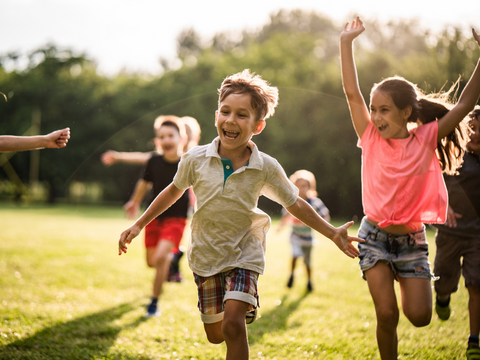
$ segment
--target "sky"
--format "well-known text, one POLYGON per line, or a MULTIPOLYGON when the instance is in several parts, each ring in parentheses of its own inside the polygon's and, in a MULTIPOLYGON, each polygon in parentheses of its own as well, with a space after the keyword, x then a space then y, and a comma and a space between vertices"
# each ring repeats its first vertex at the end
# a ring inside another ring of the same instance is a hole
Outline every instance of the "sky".
POLYGON ((299 8, 323 13, 339 24, 339 32, 349 16, 358 15, 364 18, 381 20, 419 18, 423 27, 436 31, 447 25, 459 26, 465 30, 473 26, 480 30, 480 0, 457 0, 453 1, 409 0, 394 1, 388 0, 337 0, 332 1, 310 0, 243 0, 239 1, 223 0, 175 0, 171 1, 157 0, 0 0, 0 29, 2 36, 0 43, 0 55, 14 50, 25 54, 50 42, 59 47, 69 48, 79 53, 84 53, 97 63, 99 72, 108 75, 113 75, 122 70, 158 74, 162 69, 159 62, 160 57, 174 60, 176 52, 176 38, 182 29, 193 27, 205 39, 211 38, 215 33, 227 31, 233 32, 245 29, 254 30, 269 22, 269 15, 281 9, 299 8))

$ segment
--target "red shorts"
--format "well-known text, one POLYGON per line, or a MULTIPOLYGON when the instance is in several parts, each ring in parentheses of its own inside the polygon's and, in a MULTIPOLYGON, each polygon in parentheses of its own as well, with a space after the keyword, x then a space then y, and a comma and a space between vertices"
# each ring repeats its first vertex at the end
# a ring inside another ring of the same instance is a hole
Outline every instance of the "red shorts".
POLYGON ((167 218, 155 219, 151 222, 145 227, 145 245, 147 248, 152 247, 156 247, 160 240, 166 240, 170 241, 175 244, 175 248, 178 248, 183 236, 183 234, 186 224, 187 218, 171 218, 167 218))

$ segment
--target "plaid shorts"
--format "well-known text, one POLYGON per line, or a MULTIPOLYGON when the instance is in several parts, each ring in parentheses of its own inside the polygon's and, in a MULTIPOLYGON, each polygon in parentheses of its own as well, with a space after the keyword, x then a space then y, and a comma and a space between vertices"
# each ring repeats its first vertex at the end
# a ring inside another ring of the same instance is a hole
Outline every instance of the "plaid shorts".
POLYGON ((211 276, 205 277, 200 276, 194 273, 194 280, 197 285, 198 297, 198 307, 201 313, 201 318, 204 323, 214 323, 222 321, 225 308, 225 302, 230 299, 234 299, 248 303, 254 306, 259 306, 259 299, 257 289, 258 278, 259 273, 245 269, 235 268, 234 269, 211 276))

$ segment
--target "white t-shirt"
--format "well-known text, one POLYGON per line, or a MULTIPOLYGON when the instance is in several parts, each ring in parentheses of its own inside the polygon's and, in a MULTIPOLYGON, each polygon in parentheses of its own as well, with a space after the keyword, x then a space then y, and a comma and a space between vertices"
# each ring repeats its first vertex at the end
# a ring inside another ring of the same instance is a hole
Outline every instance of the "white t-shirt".
POLYGON ((220 139, 217 137, 212 143, 193 148, 182 156, 178 169, 173 181, 175 186, 180 189, 186 189, 192 185, 196 198, 196 211, 193 216, 191 226, 192 234, 187 254, 190 268, 199 276, 211 276, 237 267, 254 271, 263 274, 265 265, 266 235, 270 225, 270 217, 257 207, 258 198, 263 195, 285 207, 293 206, 298 196, 298 189, 289 180, 280 164, 273 158, 259 151, 253 141, 248 144, 252 152, 248 165, 238 169, 225 180, 223 165, 217 151, 220 139))

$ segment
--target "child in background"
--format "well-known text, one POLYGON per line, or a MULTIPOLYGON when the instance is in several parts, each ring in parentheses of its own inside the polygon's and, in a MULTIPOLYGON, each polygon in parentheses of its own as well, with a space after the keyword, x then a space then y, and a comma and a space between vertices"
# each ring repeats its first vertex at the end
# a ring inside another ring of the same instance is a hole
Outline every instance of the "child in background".
MULTIPOLYGON (((293 286, 294 278, 294 272, 296 265, 297 259, 302 256, 306 267, 308 281, 307 284, 307 291, 311 292, 313 288, 311 280, 311 252, 313 244, 313 240, 311 228, 307 226, 294 217, 282 207, 282 218, 278 230, 279 232, 288 223, 292 223, 292 232, 290 236, 292 250, 291 273, 286 287, 290 288, 293 286)), ((290 176, 290 180, 299 190, 299 196, 313 207, 313 208, 325 221, 330 222, 329 210, 317 196, 316 187, 316 182, 314 174, 306 170, 299 170, 290 176)))
MULTIPOLYGON (((105 166, 110 166, 116 163, 123 163, 137 165, 145 165, 154 154, 162 154, 162 149, 154 139, 155 148, 155 152, 120 152, 109 150, 102 154, 101 160, 105 166)), ((154 122, 154 131, 156 135, 162 124, 166 119, 175 119, 179 120, 184 124, 187 137, 183 151, 185 152, 193 147, 198 145, 201 137, 201 129, 196 119, 192 117, 186 116, 179 118, 173 115, 161 115, 156 118, 154 122)), ((180 271, 179 262, 184 253, 183 246, 180 246, 172 250, 169 273, 168 274, 167 280, 171 282, 182 282, 182 277, 180 271)), ((191 190, 189 195, 190 203, 190 212, 192 212, 195 204, 195 196, 191 190)), ((131 218, 135 218, 139 213, 133 213, 134 209, 126 214, 131 218)))
MULTIPOLYGON (((428 259, 428 247, 423 223, 445 223, 447 204, 447 193, 441 172, 454 173, 460 164, 467 134, 459 129, 459 125, 474 107, 480 94, 480 67, 478 63, 469 81, 454 107, 442 102, 441 94, 426 96, 413 84, 400 77, 387 78, 372 88, 370 99, 370 112, 366 105, 358 84, 353 54, 353 40, 365 30, 362 22, 358 17, 351 24, 347 23, 340 37, 340 47, 343 85, 355 130, 359 139, 358 146, 362 148, 362 193, 365 216, 360 227, 358 236, 366 241, 359 245, 361 270, 367 282, 375 307, 377 322, 376 336, 381 359, 398 359, 398 340, 397 329, 399 313, 394 285, 396 279, 400 285, 402 308, 403 312, 413 325, 419 327, 429 325, 432 313, 432 298, 431 281, 433 277, 428 259), (418 125, 410 130, 408 124, 418 125)), ((475 39, 480 45, 480 37, 472 30, 475 39)))
POLYGON ((443 225, 437 225, 436 244, 436 253, 434 265, 434 272, 439 278, 434 284, 436 294, 436 312, 441 320, 448 320, 450 316, 450 295, 457 291, 461 273, 464 277, 469 296, 470 335, 468 339, 467 360, 480 359, 479 339, 480 325, 480 106, 470 113, 469 124, 472 131, 463 160, 463 164, 457 176, 444 176, 449 196, 449 206, 447 214, 447 222, 443 225))
MULTIPOLYGON (((152 155, 156 153, 161 155, 161 148, 155 147, 155 152, 120 152, 112 150, 108 150, 101 155, 101 161, 106 166, 110 166, 116 163, 122 163, 138 165, 145 165, 152 155)), ((201 129, 196 119, 192 117, 187 116, 179 118, 173 115, 162 115, 157 117, 154 123, 154 132, 157 132, 165 118, 170 118, 174 117, 180 120, 184 125, 188 140, 185 144, 183 151, 185 152, 195 146, 197 146, 200 140, 201 133, 201 129)))
POLYGON ((219 91, 218 109, 214 115, 218 136, 208 145, 195 147, 183 155, 173 181, 154 201, 138 220, 121 234, 119 241, 119 255, 127 251, 127 246, 150 221, 174 204, 191 185, 196 195, 197 205, 191 224, 192 234, 187 255, 198 288, 198 304, 208 341, 217 344, 226 341, 227 359, 248 359, 249 353, 246 325, 256 319, 258 300, 257 287, 258 275, 263 274, 265 263, 265 247, 266 235, 270 225, 270 217, 257 207, 258 199, 262 194, 284 206, 289 212, 309 226, 320 232, 330 239, 348 256, 353 258, 359 253, 351 242, 359 240, 349 236, 347 230, 354 222, 335 228, 321 218, 306 201, 298 197, 298 190, 287 178, 283 169, 275 159, 259 151, 251 139, 253 135, 258 134, 265 128, 267 118, 273 115, 278 98, 278 91, 259 76, 246 70, 225 78, 219 91))
POLYGON ((0 152, 11 152, 49 148, 62 148, 66 146, 70 137, 70 129, 68 128, 57 130, 45 135, 27 136, 20 136, 4 135, 0 136, 0 152))
MULTIPOLYGON (((183 236, 189 205, 189 192, 185 192, 178 201, 146 226, 145 231, 146 261, 149 267, 153 267, 156 271, 153 286, 151 302, 144 316, 148 317, 160 315, 158 299, 162 291, 163 283, 166 279, 171 259, 169 255, 172 250, 178 247, 183 236)), ((124 207, 130 216, 138 213, 140 205, 148 191, 152 189, 152 196, 150 202, 165 188, 171 183, 176 172, 186 139, 186 135, 183 123, 175 117, 164 117, 162 122, 157 131, 157 136, 155 140, 156 146, 162 150, 162 155, 154 154, 148 161, 129 201, 124 207)))

